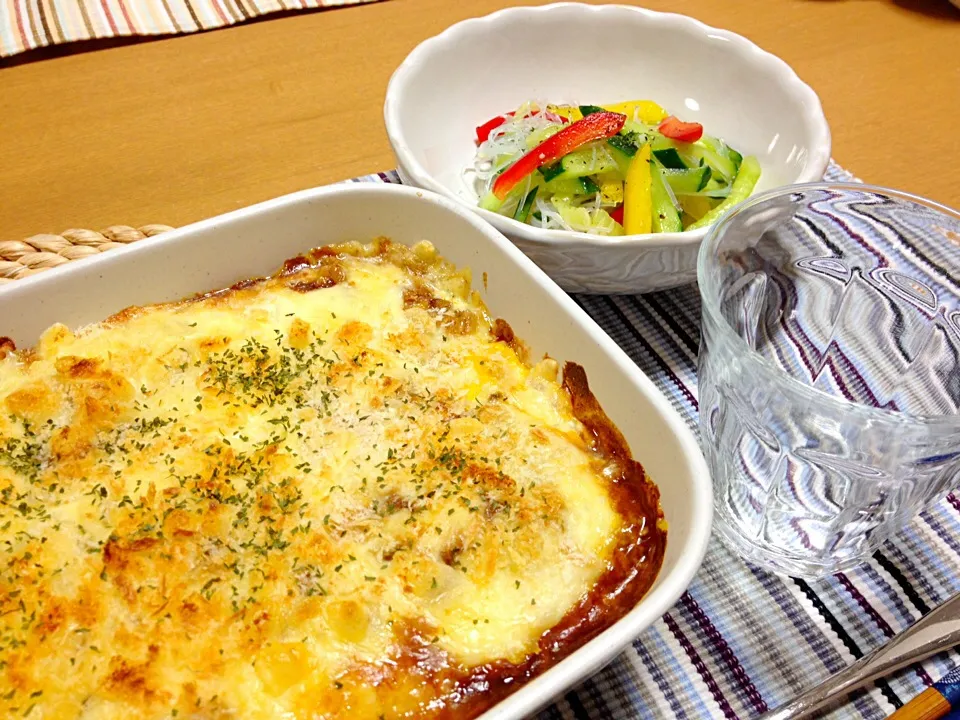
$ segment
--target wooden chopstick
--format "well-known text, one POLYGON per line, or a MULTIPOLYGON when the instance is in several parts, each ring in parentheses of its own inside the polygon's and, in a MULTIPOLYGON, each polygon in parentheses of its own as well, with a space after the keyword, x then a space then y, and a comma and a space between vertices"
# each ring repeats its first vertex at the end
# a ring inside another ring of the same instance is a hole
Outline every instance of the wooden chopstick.
POLYGON ((960 710, 960 667, 956 667, 905 705, 889 716, 887 720, 939 720, 948 716, 954 708, 960 710))
POLYGON ((934 687, 929 687, 902 707, 889 716, 887 720, 940 720, 948 715, 952 709, 948 700, 934 687))

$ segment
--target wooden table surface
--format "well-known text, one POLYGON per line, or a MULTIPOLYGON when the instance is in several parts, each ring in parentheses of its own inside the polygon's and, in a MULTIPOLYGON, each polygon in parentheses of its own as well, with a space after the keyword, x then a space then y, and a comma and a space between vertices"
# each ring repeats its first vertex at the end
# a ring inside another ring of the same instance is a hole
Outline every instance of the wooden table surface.
MULTIPOLYGON (((392 0, 371 5, 281 16, 221 30, 111 47, 94 44, 0 61, 0 240, 75 227, 100 228, 111 224, 186 223, 292 191, 394 167, 380 112, 389 74, 417 43, 467 16, 480 15, 524 0, 392 0)), ((960 13, 945 0, 913 2, 906 0, 643 0, 649 8, 677 11, 742 34, 787 61, 820 95, 833 130, 835 159, 865 180, 905 189, 960 208, 960 13)))

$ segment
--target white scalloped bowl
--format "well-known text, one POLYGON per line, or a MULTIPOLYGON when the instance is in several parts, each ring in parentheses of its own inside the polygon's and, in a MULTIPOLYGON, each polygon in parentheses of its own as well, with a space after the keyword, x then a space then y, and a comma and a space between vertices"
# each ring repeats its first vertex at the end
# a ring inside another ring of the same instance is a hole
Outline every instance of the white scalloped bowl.
POLYGON ((532 98, 560 103, 606 103, 643 98, 652 99, 683 119, 702 123, 707 133, 721 137, 743 153, 758 156, 763 172, 756 191, 821 179, 830 159, 831 135, 817 95, 784 62, 736 34, 712 28, 690 18, 628 6, 563 3, 545 6, 513 8, 458 23, 416 47, 393 74, 387 89, 384 111, 386 128, 403 181, 464 203, 500 230, 567 291, 635 294, 695 281, 697 252, 707 230, 608 238, 573 232, 541 229, 477 208, 477 193, 463 170, 473 166, 475 126, 532 98))

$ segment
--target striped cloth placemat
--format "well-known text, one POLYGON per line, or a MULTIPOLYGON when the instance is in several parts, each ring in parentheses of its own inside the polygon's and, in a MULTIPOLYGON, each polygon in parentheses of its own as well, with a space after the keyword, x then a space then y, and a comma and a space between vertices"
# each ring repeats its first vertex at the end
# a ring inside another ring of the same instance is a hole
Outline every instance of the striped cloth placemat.
POLYGON ((83 40, 145 35, 181 34, 223 27, 274 12, 353 5, 378 0, 0 0, 0 58, 40 47, 83 40))

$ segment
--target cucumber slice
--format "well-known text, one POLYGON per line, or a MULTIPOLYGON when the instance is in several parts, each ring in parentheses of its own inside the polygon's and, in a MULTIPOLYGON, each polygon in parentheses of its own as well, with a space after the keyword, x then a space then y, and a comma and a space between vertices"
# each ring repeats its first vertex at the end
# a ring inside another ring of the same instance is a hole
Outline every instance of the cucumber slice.
POLYGON ((600 146, 578 150, 568 154, 561 159, 560 163, 565 177, 580 177, 600 174, 619 169, 618 163, 614 160, 613 154, 604 147, 600 146))
MULTIPOLYGON (((692 152, 694 145, 690 143, 683 143, 672 140, 656 132, 651 139, 651 148, 656 158, 658 152, 665 151, 674 151, 672 153, 668 152, 661 153, 671 164, 676 164, 676 159, 672 154, 675 153, 683 163, 682 167, 677 167, 674 169, 681 169, 689 167, 696 167, 702 164, 699 157, 692 152)), ((661 164, 668 168, 668 166, 664 160, 660 160, 661 164)))
POLYGON ((739 172, 731 188, 729 196, 722 202, 700 218, 697 222, 692 225, 687 229, 696 229, 707 226, 714 222, 731 208, 749 197, 761 175, 761 168, 756 158, 750 156, 743 159, 739 172))
POLYGON ((651 170, 652 229, 653 233, 674 232, 683 231, 679 208, 675 205, 670 193, 667 188, 663 170, 656 161, 650 162, 651 170))
POLYGON ((582 185, 585 193, 590 194, 594 194, 600 191, 599 187, 588 175, 580 179, 582 185))
POLYGON ((740 153, 734 150, 716 138, 705 136, 695 143, 690 144, 690 154, 698 160, 710 166, 715 176, 720 176, 728 182, 732 182, 739 170, 742 160, 740 153))
POLYGON ((737 151, 718 138, 710 136, 704 136, 700 141, 702 145, 714 153, 731 161, 738 171, 744 157, 737 151))
POLYGON ((540 187, 535 185, 527 194, 521 203, 519 203, 513 217, 514 219, 524 223, 526 222, 540 187))
POLYGON ((650 136, 651 140, 655 136, 660 136, 655 125, 649 125, 633 120, 628 117, 621 132, 636 132, 641 135, 646 136, 650 136))
POLYGON ((654 149, 653 154, 663 167, 673 169, 685 170, 688 166, 675 148, 665 148, 663 149, 654 149))
POLYGON ((479 207, 492 212, 498 212, 503 205, 503 201, 496 197, 492 192, 488 192, 479 200, 479 207))
POLYGON ((716 175, 712 175, 708 182, 698 194, 710 198, 726 198, 730 193, 731 186, 725 179, 716 175))
POLYGON ((598 106, 592 105, 580 105, 579 109, 582 116, 585 117, 591 114, 602 112, 606 112, 603 108, 598 106))
POLYGON ((651 141, 651 146, 652 150, 661 150, 671 148, 676 149, 674 141, 667 138, 658 132, 651 141))
POLYGON ((568 177, 564 175, 556 178, 548 182, 545 187, 545 191, 552 196, 556 196, 569 198, 575 196, 588 194, 597 190, 588 190, 588 182, 596 187, 588 178, 568 177))
POLYGON ((622 132, 606 140, 609 145, 629 157, 633 157, 639 148, 639 134, 634 132, 630 133, 622 133, 622 132))
POLYGON ((726 199, 731 193, 731 186, 725 186, 706 190, 700 193, 702 196, 713 199, 726 199))
POLYGON ((532 132, 525 138, 525 144, 528 150, 535 148, 547 139, 561 130, 564 126, 560 125, 552 125, 532 132))
POLYGON ((610 153, 617 167, 616 171, 621 177, 625 176, 632 160, 633 156, 630 155, 613 146, 608 144, 610 151, 610 153))
POLYGON ((550 182, 564 173, 564 169, 560 161, 551 165, 538 167, 538 171, 543 177, 546 182, 550 182))
POLYGON ((690 195, 698 193, 705 188, 711 178, 712 172, 709 166, 705 165, 701 167, 686 169, 668 169, 664 171, 664 179, 676 195, 690 195))

